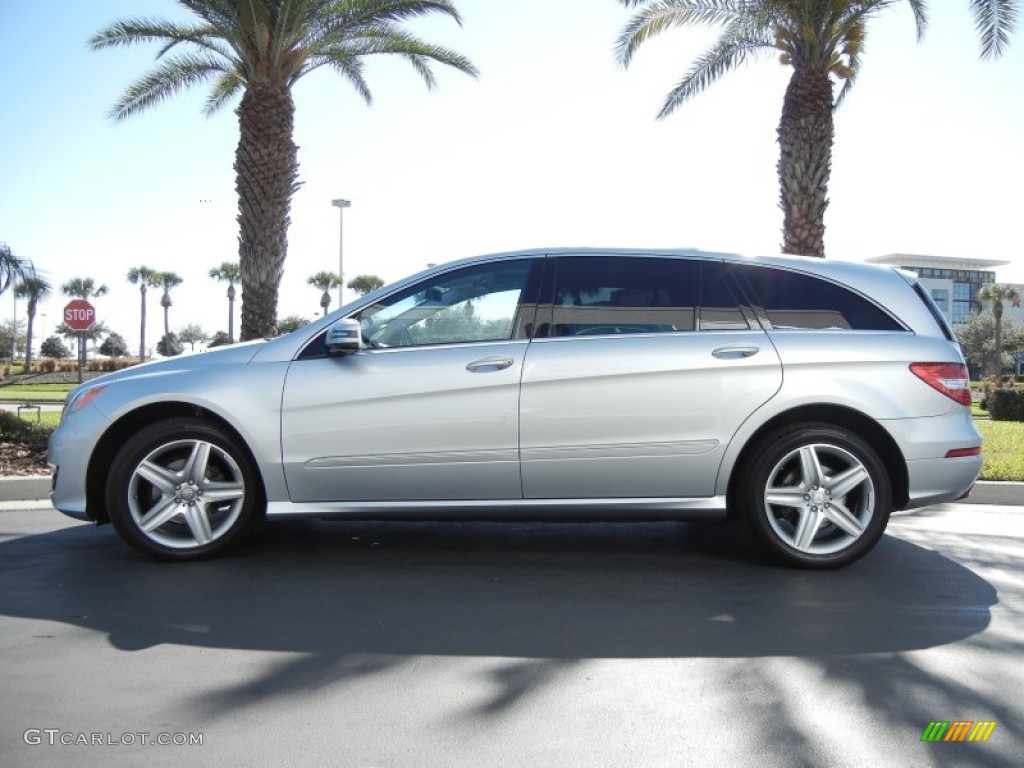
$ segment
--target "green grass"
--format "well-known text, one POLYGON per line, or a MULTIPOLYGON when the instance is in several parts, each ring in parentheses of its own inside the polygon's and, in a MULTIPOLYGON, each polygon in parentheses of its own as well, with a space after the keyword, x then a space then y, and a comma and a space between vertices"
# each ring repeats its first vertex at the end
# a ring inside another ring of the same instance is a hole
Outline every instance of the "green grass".
POLYGON ((983 468, 980 476, 980 480, 1024 481, 1024 422, 992 421, 985 420, 974 422, 983 436, 983 468))
POLYGON ((68 391, 76 385, 73 384, 40 384, 36 385, 12 385, 0 388, 0 400, 18 400, 48 402, 63 402, 68 391))

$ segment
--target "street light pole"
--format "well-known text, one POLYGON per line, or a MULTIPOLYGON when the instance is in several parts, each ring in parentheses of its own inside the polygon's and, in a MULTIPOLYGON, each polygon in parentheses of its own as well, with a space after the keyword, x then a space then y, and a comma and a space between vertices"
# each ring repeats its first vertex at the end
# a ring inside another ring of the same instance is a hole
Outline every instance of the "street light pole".
POLYGON ((344 199, 333 199, 332 205, 339 208, 339 269, 338 274, 341 281, 338 287, 338 299, 339 307, 343 305, 343 301, 342 294, 344 286, 343 255, 343 219, 344 209, 351 206, 351 201, 344 199))

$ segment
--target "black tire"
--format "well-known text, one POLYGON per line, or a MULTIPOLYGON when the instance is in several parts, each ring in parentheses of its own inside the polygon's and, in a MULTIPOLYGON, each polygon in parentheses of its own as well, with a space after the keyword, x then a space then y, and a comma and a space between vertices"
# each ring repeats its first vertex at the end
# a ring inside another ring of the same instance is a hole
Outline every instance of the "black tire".
POLYGON ((234 439, 212 424, 195 418, 170 418, 145 427, 128 439, 115 457, 109 473, 106 495, 110 520, 123 539, 137 550, 157 559, 180 561, 204 559, 221 554, 241 542, 261 516, 264 506, 261 486, 248 455, 234 439))
POLYGON ((863 438, 844 428, 818 422, 790 426, 771 433, 754 446, 745 465, 736 469, 743 474, 737 485, 737 514, 757 541, 777 559, 788 565, 805 568, 824 569, 844 566, 862 557, 874 547, 884 532, 892 509, 892 493, 889 475, 877 453, 863 438))

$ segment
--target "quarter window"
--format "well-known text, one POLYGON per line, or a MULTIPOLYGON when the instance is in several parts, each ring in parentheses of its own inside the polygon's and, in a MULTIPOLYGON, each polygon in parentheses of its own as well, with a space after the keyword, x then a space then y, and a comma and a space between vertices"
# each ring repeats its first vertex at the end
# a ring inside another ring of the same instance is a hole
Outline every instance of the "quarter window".
POLYGON ((775 329, 829 329, 897 331, 904 330, 896 321, 880 308, 852 291, 820 278, 780 269, 765 267, 741 266, 739 270, 753 288, 759 304, 775 329))

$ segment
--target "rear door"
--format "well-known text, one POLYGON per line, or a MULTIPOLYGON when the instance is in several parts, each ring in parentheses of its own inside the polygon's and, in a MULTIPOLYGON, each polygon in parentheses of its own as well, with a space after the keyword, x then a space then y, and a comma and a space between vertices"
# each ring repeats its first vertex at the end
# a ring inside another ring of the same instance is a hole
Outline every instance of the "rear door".
POLYGON ((718 469, 726 447, 740 424, 781 387, 781 363, 765 332, 734 297, 721 262, 662 257, 610 256, 564 256, 551 258, 537 318, 538 331, 527 352, 522 381, 520 448, 524 496, 530 499, 555 498, 704 497, 713 495, 718 469))

